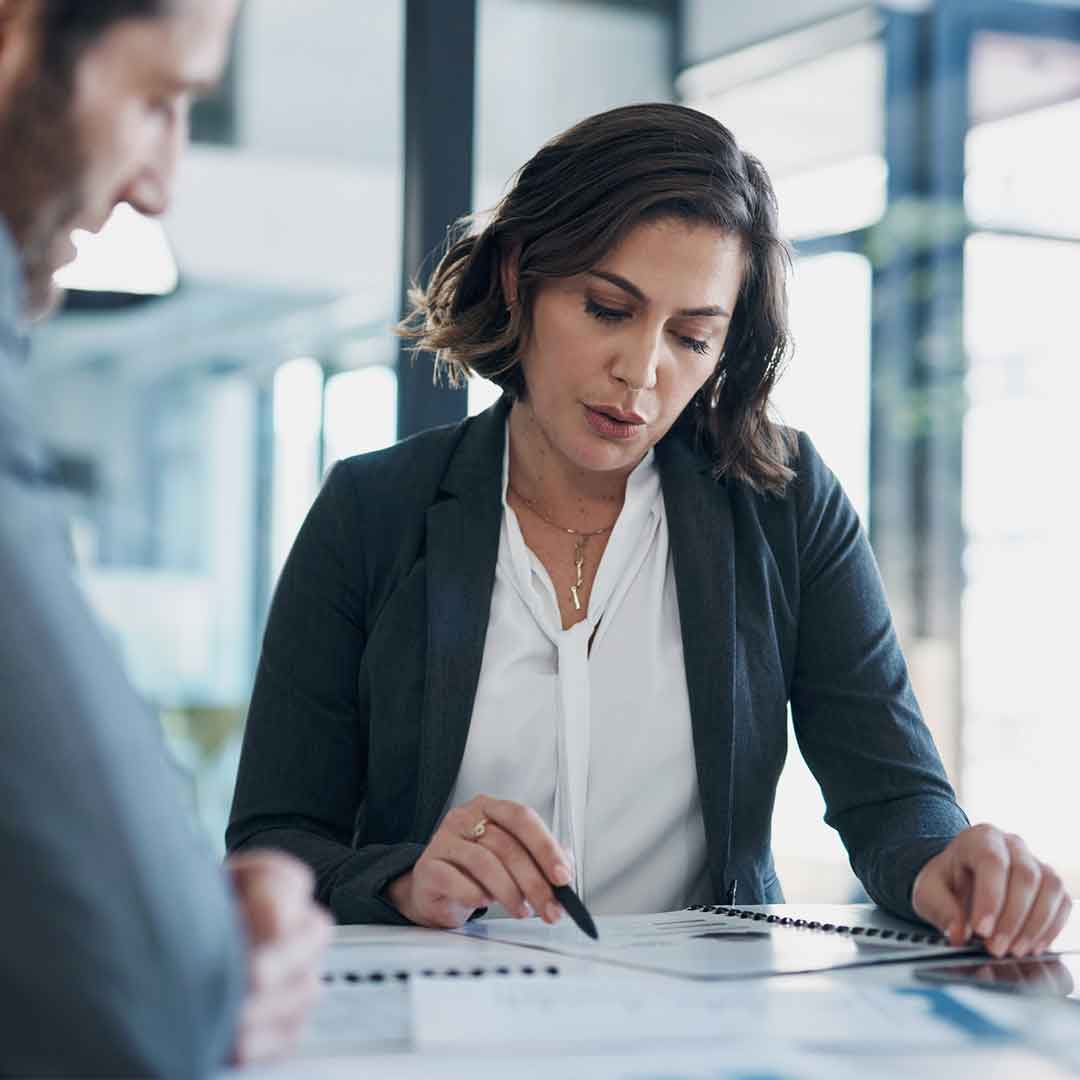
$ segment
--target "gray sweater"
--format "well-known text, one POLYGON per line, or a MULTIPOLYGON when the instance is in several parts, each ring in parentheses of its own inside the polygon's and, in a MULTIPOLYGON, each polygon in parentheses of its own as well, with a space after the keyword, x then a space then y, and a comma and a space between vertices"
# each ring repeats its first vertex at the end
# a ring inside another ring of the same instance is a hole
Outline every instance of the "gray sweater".
POLYGON ((206 1076, 222 1063, 229 1049, 244 978, 244 948, 224 876, 187 815, 154 718, 133 691, 80 594, 73 575, 65 524, 52 505, 43 454, 26 418, 23 360, 26 346, 19 329, 21 277, 10 237, 0 220, 0 854, 4 867, 0 901, 0 1075, 206 1076))

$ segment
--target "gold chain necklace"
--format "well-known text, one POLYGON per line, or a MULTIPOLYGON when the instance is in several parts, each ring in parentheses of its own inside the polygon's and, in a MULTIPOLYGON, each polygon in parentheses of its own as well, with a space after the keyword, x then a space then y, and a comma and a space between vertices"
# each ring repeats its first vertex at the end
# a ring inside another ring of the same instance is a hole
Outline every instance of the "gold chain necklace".
POLYGON ((513 484, 508 484, 510 489, 534 514, 551 527, 575 537, 575 550, 574 554, 576 577, 575 583, 568 588, 575 610, 581 611, 580 591, 584 583, 583 574, 585 546, 589 538, 610 532, 615 523, 600 529, 590 531, 578 530, 562 526, 548 518, 539 508, 535 501, 523 495, 513 484))

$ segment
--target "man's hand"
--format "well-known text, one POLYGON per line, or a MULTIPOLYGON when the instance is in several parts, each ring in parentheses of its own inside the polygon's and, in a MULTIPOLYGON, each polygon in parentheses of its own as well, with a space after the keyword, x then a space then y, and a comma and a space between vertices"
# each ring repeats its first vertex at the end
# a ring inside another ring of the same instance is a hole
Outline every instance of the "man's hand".
POLYGON ((1064 928, 1073 904, 1055 870, 1034 858, 1021 838, 983 824, 968 829, 956 836, 942 852, 928 861, 915 879, 911 901, 917 914, 940 930, 954 946, 968 942, 973 933, 982 938, 992 955, 1021 957, 1044 952, 1064 928))
POLYGON ((234 1062, 243 1065, 281 1055, 295 1039, 320 986, 318 964, 331 932, 332 920, 312 899, 313 877, 306 865, 283 853, 260 851, 227 857, 226 863, 249 942, 249 986, 239 1019, 234 1048, 234 1062))
POLYGON ((387 899, 411 922, 432 927, 451 928, 463 925, 475 910, 498 900, 511 916, 522 918, 537 913, 548 923, 556 923, 563 913, 551 886, 571 883, 569 860, 536 812, 522 804, 481 795, 449 811, 413 869, 394 880, 386 888, 387 899))

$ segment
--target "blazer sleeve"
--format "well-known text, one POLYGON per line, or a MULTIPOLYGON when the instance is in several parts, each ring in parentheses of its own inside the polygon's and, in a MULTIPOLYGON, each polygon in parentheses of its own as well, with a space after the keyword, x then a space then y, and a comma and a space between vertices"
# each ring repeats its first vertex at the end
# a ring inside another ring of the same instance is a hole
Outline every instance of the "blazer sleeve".
POLYGON ((113 650, 102 636, 74 580, 64 525, 37 486, 0 472, 0 677, 4 713, 0 725, 0 840, 4 869, 0 898, 0 1075, 38 1075, 203 1077, 217 1072, 232 1046, 235 1022, 246 979, 246 952, 224 873, 191 820, 175 769, 167 758, 158 724, 129 686, 113 650))
POLYGON ((305 520, 282 571, 271 607, 248 716, 226 844, 230 851, 253 847, 274 847, 291 852, 312 867, 317 880, 316 896, 343 923, 407 923, 380 894, 388 882, 411 868, 425 848, 417 843, 378 844, 353 848, 356 817, 367 790, 367 720, 358 703, 358 674, 365 643, 367 581, 363 547, 364 525, 362 499, 345 463, 336 464, 305 520))
POLYGON ((790 695, 796 737, 804 757, 822 788, 827 807, 826 822, 838 830, 859 880, 876 903, 902 917, 917 919, 910 902, 914 880, 922 866, 970 823, 959 806, 913 692, 874 557, 855 510, 807 436, 800 434, 796 490, 799 560, 799 616, 797 653, 790 695))

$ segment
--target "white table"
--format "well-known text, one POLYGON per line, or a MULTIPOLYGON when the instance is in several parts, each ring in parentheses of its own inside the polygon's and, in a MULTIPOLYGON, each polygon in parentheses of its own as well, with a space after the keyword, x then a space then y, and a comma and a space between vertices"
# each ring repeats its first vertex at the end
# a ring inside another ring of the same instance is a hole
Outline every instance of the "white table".
MULTIPOLYGON (((1027 999, 986 991, 969 991, 962 997, 995 1023, 1023 1033, 1023 1039, 1005 1042, 976 1040, 931 1046, 916 1022, 880 1044, 809 1044, 775 1032, 747 1031, 744 1037, 659 1038, 649 1030, 649 1013, 705 984, 511 946, 468 940, 441 932, 407 928, 339 926, 326 962, 333 979, 294 1058, 271 1068, 244 1071, 247 1078, 375 1077, 405 1080, 422 1077, 513 1078, 656 1080, 782 1080, 822 1077, 917 1077, 921 1080, 975 1076, 980 1080, 1031 1080, 1080 1074, 1080 1004, 1027 999), (621 979, 621 990, 646 998, 640 1024, 629 1024, 617 1040, 562 1039, 548 1027, 541 1008, 527 1042, 492 1044, 485 1039, 447 1044, 417 1043, 414 1037, 414 998, 428 1008, 441 995, 452 992, 460 998, 479 992, 468 984, 481 976, 489 981, 482 993, 503 994, 516 983, 532 983, 521 992, 528 998, 545 979, 550 987, 599 987, 621 979), (411 988, 420 977, 440 983, 411 988), (560 985, 546 969, 557 968, 560 985), (422 968, 430 974, 405 976, 422 968)), ((818 1009, 850 1009, 854 998, 878 999, 900 987, 926 989, 930 984, 914 977, 916 967, 936 962, 924 960, 739 981, 735 986, 769 1007, 807 998, 794 992, 814 991, 818 1009)), ((870 905, 776 905, 752 909, 828 922, 897 928, 905 925, 870 905)), ((1080 950, 1080 928, 1073 926, 1062 944, 1080 950)), ((842 1018, 827 1016, 835 1028, 844 1026, 842 1018)))

